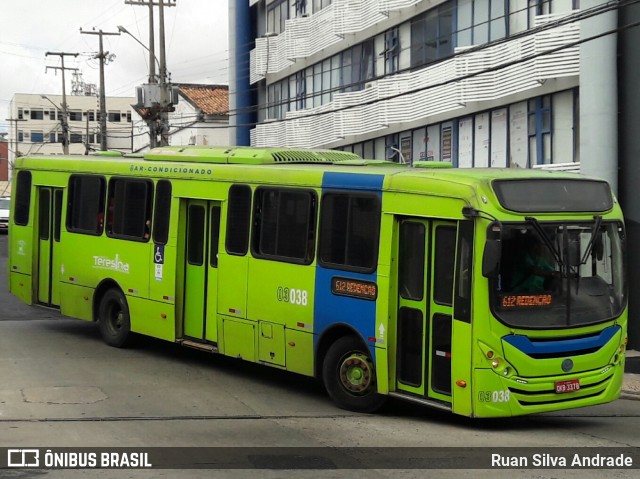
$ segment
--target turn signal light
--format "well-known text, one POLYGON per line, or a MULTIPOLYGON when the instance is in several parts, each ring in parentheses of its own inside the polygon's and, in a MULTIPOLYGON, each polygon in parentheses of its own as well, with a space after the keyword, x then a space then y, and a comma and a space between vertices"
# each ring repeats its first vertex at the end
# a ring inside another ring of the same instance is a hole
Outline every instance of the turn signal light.
POLYGON ((456 385, 462 388, 464 388, 468 385, 467 384, 465 380, 457 380, 456 383, 456 385))

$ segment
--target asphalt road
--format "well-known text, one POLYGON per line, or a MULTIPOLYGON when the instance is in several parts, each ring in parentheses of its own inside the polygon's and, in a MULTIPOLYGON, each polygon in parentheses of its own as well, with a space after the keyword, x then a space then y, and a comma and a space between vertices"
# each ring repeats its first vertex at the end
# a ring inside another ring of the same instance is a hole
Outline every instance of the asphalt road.
MULTIPOLYGON (((374 415, 354 414, 336 408, 315 380, 150 339, 139 339, 132 349, 116 349, 104 345, 94 324, 62 317, 55 311, 26 306, 8 294, 6 275, 6 236, 0 235, 0 447, 78 448, 83 447, 228 447, 230 452, 249 447, 316 447, 330 458, 334 447, 379 447, 396 451, 417 447, 458 447, 471 453, 477 448, 523 447, 532 453, 550 447, 566 447, 579 452, 583 448, 640 447, 640 401, 620 400, 608 405, 530 417, 495 420, 475 420, 456 417, 444 412, 392 401, 382 413, 374 415)), ((1 478, 80 478, 133 477, 137 478, 248 477, 315 477, 375 478, 464 477, 509 478, 516 477, 555 478, 637 477, 637 471, 622 469, 535 469, 529 468, 468 470, 370 469, 365 458, 358 469, 305 470, 298 465, 293 471, 266 467, 260 471, 246 469, 196 470, 187 469, 123 470, 48 470, 0 469, 1 478)))

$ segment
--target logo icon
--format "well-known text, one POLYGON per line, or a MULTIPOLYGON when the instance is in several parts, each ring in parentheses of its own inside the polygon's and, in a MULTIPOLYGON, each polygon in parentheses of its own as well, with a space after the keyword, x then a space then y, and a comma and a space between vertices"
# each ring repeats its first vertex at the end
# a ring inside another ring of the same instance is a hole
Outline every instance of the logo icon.
POLYGON ((8 449, 7 454, 7 463, 8 467, 39 467, 39 449, 8 449))
POLYGON ((574 364, 572 360, 570 359, 565 359, 562 363, 561 367, 564 372, 568 372, 572 370, 574 366, 574 364))

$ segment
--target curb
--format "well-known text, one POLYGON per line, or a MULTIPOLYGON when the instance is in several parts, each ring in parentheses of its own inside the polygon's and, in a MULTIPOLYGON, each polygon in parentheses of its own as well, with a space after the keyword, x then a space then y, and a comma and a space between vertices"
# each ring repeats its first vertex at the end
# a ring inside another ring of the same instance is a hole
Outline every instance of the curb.
POLYGON ((623 390, 620 395, 620 399, 635 400, 639 400, 640 402, 640 392, 632 391, 625 391, 623 390))

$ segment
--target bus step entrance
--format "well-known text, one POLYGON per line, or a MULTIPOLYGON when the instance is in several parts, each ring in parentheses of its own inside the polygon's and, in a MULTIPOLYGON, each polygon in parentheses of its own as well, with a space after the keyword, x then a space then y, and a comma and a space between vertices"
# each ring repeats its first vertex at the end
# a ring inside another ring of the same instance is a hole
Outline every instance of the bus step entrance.
POLYGON ((212 353, 218 353, 219 351, 217 344, 203 343, 199 342, 190 340, 180 340, 179 343, 183 346, 201 350, 206 351, 212 353))

